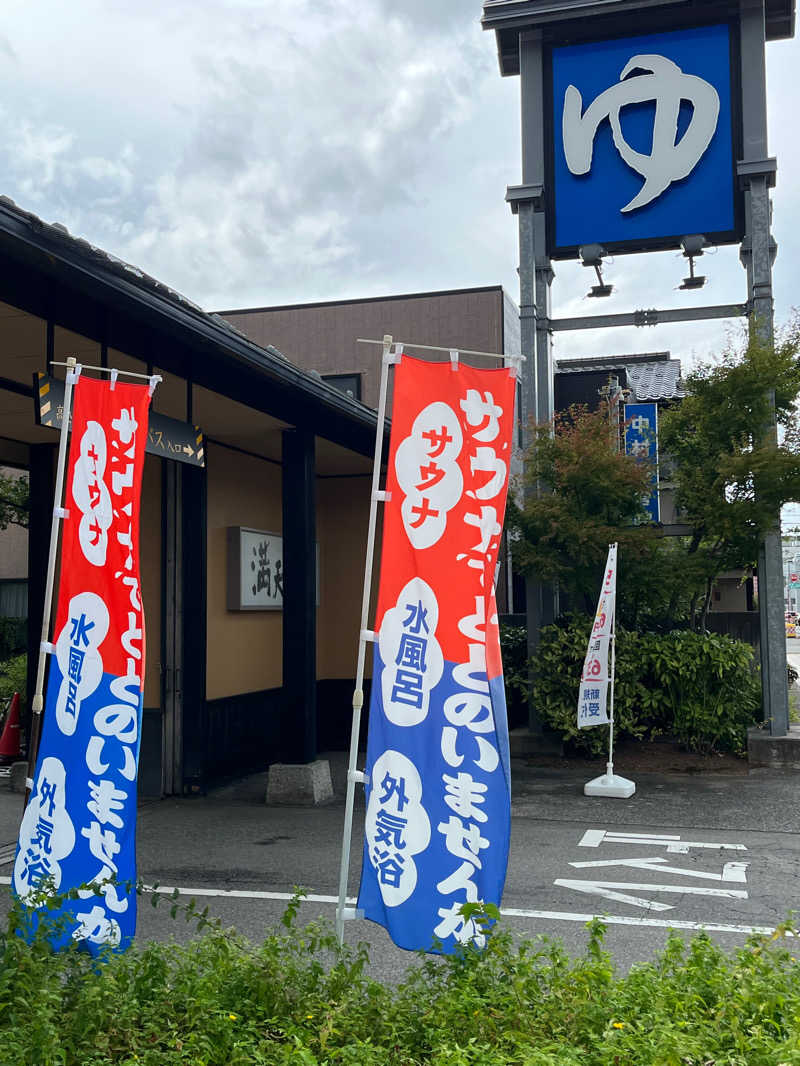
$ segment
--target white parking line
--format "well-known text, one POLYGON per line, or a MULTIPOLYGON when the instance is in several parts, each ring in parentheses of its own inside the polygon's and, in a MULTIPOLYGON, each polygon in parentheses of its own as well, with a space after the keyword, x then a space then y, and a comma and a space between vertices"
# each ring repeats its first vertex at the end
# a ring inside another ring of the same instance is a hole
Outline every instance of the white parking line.
POLYGON ((710 872, 688 869, 666 865, 667 860, 660 857, 649 857, 636 859, 623 859, 570 862, 570 866, 581 869, 594 868, 619 867, 647 870, 678 875, 692 878, 728 882, 746 883, 746 873, 749 863, 735 862, 724 863, 721 873, 710 872))
MULTIPOLYGON (((608 925, 620 925, 636 927, 729 933, 746 936, 755 934, 772 935, 776 929, 771 926, 743 925, 724 923, 683 921, 586 913, 510 908, 501 908, 502 916, 559 922, 586 923, 598 919, 608 925)), ((251 890, 240 890, 163 886, 159 885, 154 891, 160 894, 171 895, 176 891, 182 896, 288 901, 294 898, 294 893, 251 890)), ((336 904, 339 898, 331 895, 310 894, 303 897, 304 902, 336 904)), ((11 885, 10 877, 0 877, 0 885, 11 885)), ((352 905, 356 903, 355 897, 348 897, 347 904, 352 905)), ((786 933, 790 937, 796 934, 786 933)))
POLYGON ((665 846, 667 853, 684 854, 693 849, 722 850, 747 850, 746 845, 709 842, 683 841, 679 835, 673 835, 590 829, 585 832, 578 845, 582 847, 598 847, 602 844, 627 844, 639 846, 665 846))

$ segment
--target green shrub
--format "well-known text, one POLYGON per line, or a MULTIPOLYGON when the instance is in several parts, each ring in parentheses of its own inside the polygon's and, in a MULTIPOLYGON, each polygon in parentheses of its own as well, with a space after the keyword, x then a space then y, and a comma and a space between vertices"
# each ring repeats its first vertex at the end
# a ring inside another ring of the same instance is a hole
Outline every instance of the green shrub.
POLYGON ((672 729, 676 737, 690 750, 706 754, 716 751, 726 751, 741 755, 745 754, 747 729, 761 718, 761 695, 760 678, 755 666, 753 649, 750 645, 719 634, 676 631, 664 638, 667 650, 658 681, 670 690, 673 711, 672 729))
POLYGON ((24 651, 27 644, 27 620, 23 618, 0 617, 0 663, 24 651))
POLYGON ((688 944, 674 933, 656 960, 618 976, 604 947, 604 926, 592 921, 585 955, 572 959, 558 942, 541 937, 518 940, 495 926, 484 952, 466 949, 458 956, 417 961, 396 988, 381 984, 367 976, 365 946, 341 949, 324 922, 296 929, 292 903, 282 930, 256 945, 218 927, 186 945, 143 943, 98 963, 73 948, 55 956, 41 940, 29 946, 15 934, 18 911, 7 935, 0 935, 0 1061, 18 1066, 251 1066, 555 1066, 762 1066, 800 1062, 800 976, 780 931, 773 938, 755 937, 729 955, 702 933, 688 944))
MULTIPOLYGON (((666 634, 636 633, 618 629, 616 644, 616 671, 614 713, 617 736, 648 739, 665 733, 672 734, 691 751, 707 754, 715 751, 744 754, 747 728, 759 720, 762 694, 751 646, 722 635, 675 631, 666 634)), ((543 629, 539 649, 533 661, 533 698, 544 720, 574 749, 599 755, 608 745, 606 729, 577 729, 578 687, 592 619, 581 616, 543 629)))
POLYGON ((27 676, 27 655, 23 654, 0 663, 0 703, 5 703, 15 692, 19 692, 22 704, 25 705, 27 676))
POLYGON ((500 625, 500 637, 509 727, 512 728, 527 721, 528 716, 527 703, 530 689, 527 632, 527 628, 523 626, 500 625))

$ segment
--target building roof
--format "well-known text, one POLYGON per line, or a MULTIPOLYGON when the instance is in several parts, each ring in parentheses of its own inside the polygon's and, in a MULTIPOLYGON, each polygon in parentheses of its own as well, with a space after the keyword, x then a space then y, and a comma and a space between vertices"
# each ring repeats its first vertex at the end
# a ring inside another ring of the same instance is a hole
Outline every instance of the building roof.
MULTIPOLYGON (((496 32, 500 68, 503 75, 519 75, 519 36, 521 32, 536 29, 575 36, 576 26, 599 23, 608 36, 616 36, 618 32, 629 33, 633 20, 641 22, 646 13, 660 20, 680 19, 685 24, 691 24, 693 18, 703 20, 709 17, 728 18, 730 5, 724 0, 483 0, 482 28, 496 32)), ((794 37, 797 0, 765 0, 766 40, 794 37)))
POLYGON ((632 389, 634 398, 638 402, 683 398, 686 394, 682 386, 680 375, 681 371, 680 360, 672 359, 667 362, 657 363, 644 363, 626 367, 628 387, 632 389))
POLYGON ((325 382, 319 376, 300 369, 272 346, 261 347, 218 314, 208 312, 176 290, 82 238, 74 236, 60 223, 48 223, 20 207, 8 196, 0 196, 0 255, 34 264, 37 271, 67 278, 98 299, 113 301, 160 325, 168 323, 173 331, 177 328, 187 344, 206 350, 210 347, 230 359, 260 373, 266 381, 282 392, 293 390, 302 397, 303 405, 315 407, 321 417, 320 435, 324 435, 330 419, 343 419, 357 425, 359 435, 365 430, 375 432, 376 412, 325 382))
POLYGON ((631 389, 634 402, 657 401, 682 398, 686 395, 681 379, 681 366, 679 358, 671 358, 669 351, 628 355, 595 357, 580 359, 556 361, 555 368, 556 374, 569 374, 593 372, 604 370, 625 372, 626 386, 631 389))
POLYGON ((374 297, 357 297, 345 299, 306 302, 295 304, 237 308, 219 311, 218 314, 225 316, 240 314, 246 314, 308 309, 322 307, 350 306, 354 305, 437 298, 475 293, 494 292, 505 292, 502 285, 489 285, 456 289, 427 291, 374 297))

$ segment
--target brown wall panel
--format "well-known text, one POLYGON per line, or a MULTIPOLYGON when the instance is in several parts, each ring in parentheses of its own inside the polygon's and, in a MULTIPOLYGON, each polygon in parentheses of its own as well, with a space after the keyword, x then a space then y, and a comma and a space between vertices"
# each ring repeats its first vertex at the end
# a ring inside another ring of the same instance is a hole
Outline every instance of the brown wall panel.
POLYGON ((241 526, 277 532, 282 529, 281 470, 277 465, 210 443, 207 448, 208 494, 208 572, 207 699, 214 699, 278 687, 282 682, 282 613, 278 611, 227 611, 227 526, 241 526))
MULTIPOLYGON (((387 333, 399 341, 500 353, 503 349, 503 293, 498 286, 494 288, 347 303, 309 305, 291 308, 226 313, 226 317, 239 329, 261 346, 272 345, 298 366, 325 374, 362 373, 362 401, 377 408, 380 373, 380 347, 355 343, 358 338, 380 339, 387 333)), ((496 365, 493 361, 470 360, 475 365, 496 365)), ((442 358, 438 353, 427 353, 434 359, 442 358)), ((419 357, 426 357, 424 352, 410 352, 419 357)))
MULTIPOLYGON (((321 593, 318 615, 318 679, 354 679, 356 669, 371 485, 370 477, 322 478, 317 481, 317 524, 320 547, 321 593)), ((376 564, 369 626, 373 625, 377 586, 377 568, 376 564)), ((371 676, 372 645, 367 648, 365 676, 371 676)), ((378 560, 380 545, 380 529, 379 525, 376 554, 378 560)))

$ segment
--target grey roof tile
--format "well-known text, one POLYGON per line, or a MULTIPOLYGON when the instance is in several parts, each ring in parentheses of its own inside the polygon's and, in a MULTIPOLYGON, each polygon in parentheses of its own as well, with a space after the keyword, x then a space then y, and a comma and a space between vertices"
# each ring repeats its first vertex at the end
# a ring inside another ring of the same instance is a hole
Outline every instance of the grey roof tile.
POLYGON ((625 372, 628 387, 632 390, 633 402, 644 402, 683 398, 686 394, 682 384, 680 359, 671 358, 669 352, 595 357, 579 359, 557 360, 554 371, 558 374, 572 374, 603 370, 625 372))
POLYGON ((683 398, 686 394, 680 378, 681 367, 679 359, 672 359, 666 362, 646 363, 626 367, 628 387, 632 389, 637 402, 683 398))

